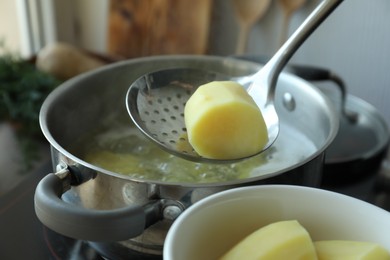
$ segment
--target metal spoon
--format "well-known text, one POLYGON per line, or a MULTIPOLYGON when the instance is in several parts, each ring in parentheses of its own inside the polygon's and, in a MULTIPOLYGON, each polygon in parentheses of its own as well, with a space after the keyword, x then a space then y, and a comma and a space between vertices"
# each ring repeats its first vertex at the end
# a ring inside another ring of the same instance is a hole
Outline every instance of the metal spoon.
POLYGON ((306 39, 321 23, 343 0, 324 0, 318 6, 269 61, 261 70, 250 77, 234 78, 210 71, 183 68, 157 71, 145 75, 136 80, 129 88, 126 99, 127 109, 136 126, 149 138, 155 142, 168 152, 188 160, 202 162, 213 162, 217 163, 237 161, 245 158, 238 158, 234 160, 218 160, 201 157, 193 150, 186 137, 186 130, 184 120, 184 107, 186 102, 199 85, 216 80, 234 80, 248 87, 248 92, 261 110, 268 129, 269 139, 268 143, 260 153, 272 145, 279 133, 279 120, 274 105, 274 97, 277 79, 281 71, 291 57, 306 39))

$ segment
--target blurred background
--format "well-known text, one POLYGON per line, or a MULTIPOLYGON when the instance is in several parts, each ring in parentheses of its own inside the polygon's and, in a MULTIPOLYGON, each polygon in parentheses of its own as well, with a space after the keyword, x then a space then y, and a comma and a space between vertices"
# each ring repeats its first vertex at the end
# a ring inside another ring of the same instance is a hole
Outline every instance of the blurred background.
MULTIPOLYGON (((249 1, 249 7, 241 6, 245 0, 200 0, 194 1, 170 0, 3 0, 0 3, 0 54, 3 59, 11 54, 19 57, 15 60, 25 61, 55 78, 45 89, 37 89, 41 96, 35 104, 35 109, 49 92, 62 81, 79 73, 117 60, 159 54, 201 54, 224 55, 246 54, 267 57, 272 56, 287 36, 297 28, 320 1, 316 0, 265 0, 249 1), (87 55, 89 60, 86 66, 76 71, 67 71, 74 63, 57 64, 66 60, 63 55, 52 59, 53 46, 58 48, 58 43, 67 43, 60 47, 72 54, 87 55)), ((329 69, 340 75, 345 82, 349 93, 361 98, 375 106, 387 122, 390 123, 390 72, 390 0, 346 0, 338 8, 313 34, 303 45, 293 57, 290 63, 318 66, 329 69)), ((4 92, 2 88, 2 105, 0 136, 0 146, 5 147, 12 143, 13 130, 19 114, 8 115, 5 109, 4 92), (3 122, 13 122, 10 127, 3 122)), ((17 161, 18 153, 8 149, 1 157, 0 166, 5 165, 9 168, 10 158, 17 161)), ((36 122, 36 115, 29 115, 28 120, 36 122)), ((16 98, 21 96, 13 93, 16 98)), ((3 179, 3 186, 7 185, 3 179)))
MULTIPOLYGON (((47 44, 56 41, 66 42, 95 52, 116 56, 130 57, 163 53, 201 53, 221 55, 235 54, 239 35, 238 15, 233 0, 203 0, 197 1, 153 0, 141 1, 111 0, 70 0, 64 1, 44 0, 2 0, 0 4, 0 39, 4 40, 8 48, 19 52, 25 57, 31 57, 47 44), (141 48, 150 48, 148 51, 141 48)), ((346 0, 304 44, 290 62, 296 63, 321 66, 329 68, 340 74, 346 82, 350 93, 358 96, 373 104, 390 122, 389 104, 387 100, 390 96, 390 48, 390 2, 386 0, 346 0)), ((278 0, 271 0, 263 14, 256 19, 249 31, 246 53, 271 56, 280 45, 283 31, 283 20, 289 14, 278 0)), ((299 8, 291 13, 286 33, 292 32, 318 3, 318 0, 305 0, 299 8)))

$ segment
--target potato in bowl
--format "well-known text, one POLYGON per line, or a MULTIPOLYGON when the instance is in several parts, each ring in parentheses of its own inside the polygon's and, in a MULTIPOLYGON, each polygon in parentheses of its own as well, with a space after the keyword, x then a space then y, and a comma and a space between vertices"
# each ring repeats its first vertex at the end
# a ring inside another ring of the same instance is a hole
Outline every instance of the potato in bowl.
POLYGON ((164 244, 164 259, 170 260, 185 259, 218 259, 250 234, 260 228, 279 221, 296 220, 306 229, 313 241, 335 240, 352 241, 363 241, 378 244, 390 253, 390 213, 366 202, 341 194, 320 189, 299 186, 285 185, 264 185, 239 188, 224 191, 203 199, 186 210, 174 223, 169 231, 164 244))

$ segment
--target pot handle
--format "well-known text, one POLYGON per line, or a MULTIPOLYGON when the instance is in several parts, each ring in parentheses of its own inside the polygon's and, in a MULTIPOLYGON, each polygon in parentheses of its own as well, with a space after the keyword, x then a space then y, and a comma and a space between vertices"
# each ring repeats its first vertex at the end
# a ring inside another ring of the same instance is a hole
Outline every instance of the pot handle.
POLYGON ((338 88, 340 92, 341 96, 341 105, 342 113, 346 119, 347 119, 352 123, 356 122, 358 118, 358 114, 352 111, 348 111, 346 107, 347 97, 347 89, 344 82, 339 75, 330 70, 323 68, 313 66, 297 65, 292 65, 288 66, 289 73, 290 72, 306 80, 311 81, 332 81, 338 88))
MULTIPOLYGON (((59 174, 52 173, 45 176, 38 184, 35 193, 34 201, 36 214, 39 220, 46 226, 56 232, 69 237, 85 240, 94 241, 120 241, 135 237, 143 233, 144 229, 162 218, 160 200, 143 206, 135 205, 117 209, 109 210, 100 210, 86 209, 66 202, 61 199, 61 195, 70 187, 70 182, 68 177, 59 177, 59 174)), ((69 171, 65 170, 65 175, 70 175, 69 171)))
MULTIPOLYGON (((346 86, 344 82, 339 75, 328 69, 315 66, 310 66, 294 64, 287 64, 285 71, 294 74, 299 77, 305 80, 310 81, 332 81, 338 88, 340 92, 341 96, 341 105, 342 113, 350 122, 355 123, 358 117, 358 114, 347 110, 346 108, 347 90, 346 86)), ((251 61, 263 64, 265 64, 268 62, 269 58, 265 56, 237 55, 239 56, 232 56, 235 58, 251 61)))

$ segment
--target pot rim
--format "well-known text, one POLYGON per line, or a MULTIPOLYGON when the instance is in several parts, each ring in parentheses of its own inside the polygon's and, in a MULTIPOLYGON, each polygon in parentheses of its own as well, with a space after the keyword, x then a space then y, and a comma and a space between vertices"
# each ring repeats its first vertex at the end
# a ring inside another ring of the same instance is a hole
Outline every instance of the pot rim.
POLYGON ((240 60, 230 57, 206 55, 158 55, 154 56, 143 57, 120 61, 83 73, 68 80, 63 83, 50 93, 42 105, 39 116, 40 127, 45 137, 53 148, 77 164, 82 165, 98 172, 122 179, 140 183, 144 183, 169 186, 193 187, 194 188, 209 187, 232 186, 240 185, 245 183, 254 182, 270 178, 281 174, 287 171, 298 167, 309 162, 322 154, 334 139, 338 131, 339 123, 338 114, 331 102, 323 93, 312 84, 288 72, 282 72, 279 76, 291 81, 302 82, 306 85, 313 86, 313 91, 324 97, 324 101, 329 109, 330 113, 334 115, 330 119, 330 131, 322 147, 318 148, 315 152, 303 160, 295 164, 272 173, 236 180, 221 182, 194 183, 188 182, 168 182, 153 180, 141 179, 110 171, 87 162, 74 155, 59 144, 51 134, 46 121, 51 108, 55 103, 56 98, 60 96, 77 81, 89 78, 106 70, 112 70, 116 68, 135 63, 148 62, 159 60, 169 60, 190 59, 196 61, 198 60, 203 62, 209 60, 211 61, 220 60, 224 63, 232 63, 255 66, 260 66, 255 62, 240 60))

